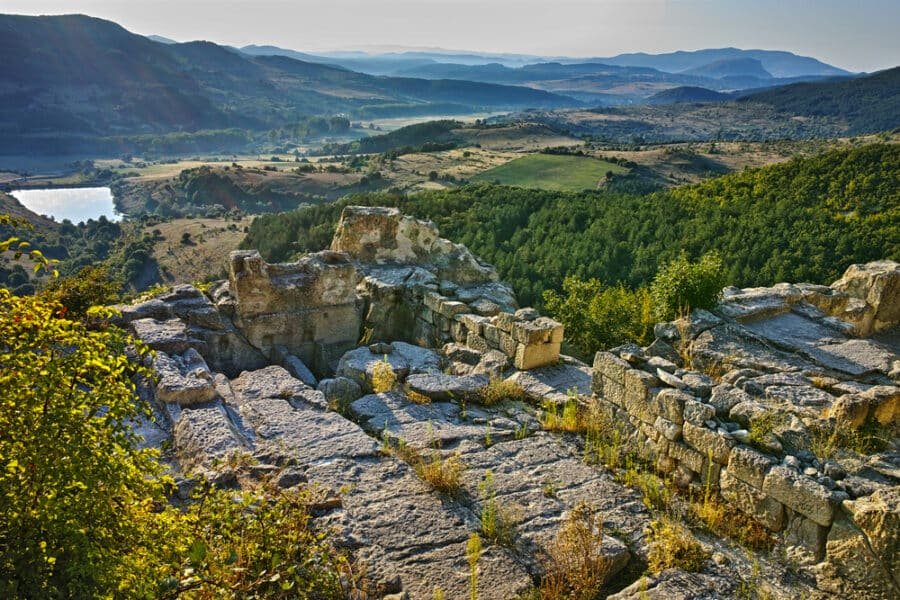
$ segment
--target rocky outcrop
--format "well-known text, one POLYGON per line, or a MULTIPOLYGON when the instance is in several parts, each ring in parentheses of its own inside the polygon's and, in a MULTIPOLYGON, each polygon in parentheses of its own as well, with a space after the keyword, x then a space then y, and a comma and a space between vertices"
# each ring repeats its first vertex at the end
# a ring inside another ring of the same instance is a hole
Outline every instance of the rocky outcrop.
POLYGON ((603 518, 600 552, 609 563, 608 590, 618 598, 730 597, 753 587, 746 575, 755 568, 741 550, 707 534, 697 534, 711 555, 698 574, 672 569, 644 578, 654 513, 645 495, 593 459, 595 441, 576 434, 543 432, 543 419, 558 406, 597 410, 677 485, 717 494, 770 530, 818 583, 785 577, 786 569, 765 558, 767 592, 776 598, 860 594, 870 599, 897 595, 899 447, 895 436, 862 453, 845 449, 819 431, 895 432, 900 408, 894 287, 895 263, 855 267, 834 287, 783 284, 769 288, 727 289, 720 307, 655 327, 656 340, 646 348, 629 345, 596 354, 592 367, 560 354, 563 325, 517 305, 511 289, 465 248, 440 238, 434 226, 391 209, 347 207, 330 249, 287 264, 267 264, 255 250, 231 254, 228 279, 203 292, 189 285, 121 309, 123 323, 156 352, 151 361, 158 378, 138 385, 157 419, 134 423, 146 444, 165 448, 182 497, 200 475, 225 488, 264 478, 281 487, 306 486, 317 494, 315 517, 365 571, 369 597, 433 598, 438 587, 448 599, 470 595, 465 543, 472 532, 484 534, 485 552, 478 561, 479 598, 500 600, 532 593, 548 567, 547 554, 568 517, 586 503, 603 518), (454 464, 456 482, 438 490, 427 472, 454 464), (489 517, 501 532, 487 536, 489 517), (390 392, 373 393, 392 382, 390 392))
POLYGON ((770 288, 726 289, 721 304, 712 312, 698 310, 677 322, 657 324, 655 342, 646 348, 628 346, 596 354, 593 368, 594 401, 615 418, 664 471, 684 486, 717 490, 723 498, 781 537, 786 545, 800 550, 804 561, 817 564, 823 590, 867 589, 866 597, 887 598, 896 593, 897 563, 896 506, 884 500, 895 497, 900 485, 900 443, 898 439, 898 351, 900 340, 895 305, 900 299, 898 264, 886 261, 852 267, 833 287, 783 283, 770 288), (880 333, 873 337, 858 337, 873 330, 880 333))

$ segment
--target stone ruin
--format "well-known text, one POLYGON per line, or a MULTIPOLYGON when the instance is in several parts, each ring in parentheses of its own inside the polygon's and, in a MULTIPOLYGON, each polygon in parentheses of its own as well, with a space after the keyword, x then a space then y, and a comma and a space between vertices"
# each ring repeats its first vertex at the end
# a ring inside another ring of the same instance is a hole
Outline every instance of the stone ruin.
POLYGON ((843 597, 898 597, 900 570, 900 389, 900 264, 888 261, 852 266, 833 286, 780 284, 770 288, 725 288, 721 304, 712 312, 696 310, 680 321, 655 325, 656 340, 648 347, 625 346, 595 355, 593 374, 594 401, 648 449, 660 472, 670 474, 680 486, 711 487, 732 504, 783 538, 799 562, 814 565, 820 588, 843 597), (875 426, 887 439, 882 450, 867 456, 836 448, 833 457, 817 457, 835 425, 856 431, 875 426))
POLYGON ((596 354, 593 368, 561 353, 563 326, 529 308, 519 309, 512 290, 464 247, 440 238, 434 226, 386 208, 347 207, 330 248, 289 264, 267 264, 255 250, 231 253, 228 279, 202 292, 189 285, 121 309, 123 322, 153 350, 158 381, 138 386, 154 408, 156 420, 135 424, 147 444, 165 448, 183 499, 201 474, 223 487, 239 487, 255 479, 270 478, 283 487, 308 486, 323 498, 314 512, 333 540, 365 565, 369 597, 432 598, 438 586, 448 598, 468 598, 469 588, 465 546, 489 501, 503 506, 515 534, 508 544, 488 543, 479 564, 479 598, 501 600, 529 592, 543 573, 545 552, 569 512, 584 500, 604 515, 603 553, 610 561, 609 585, 615 599, 734 597, 752 565, 744 550, 729 541, 700 535, 713 557, 699 574, 672 569, 644 578, 652 516, 638 491, 620 483, 607 468, 586 462, 584 439, 542 431, 539 405, 576 401, 604 412, 651 455, 658 469, 683 487, 707 486, 780 537, 802 569, 800 576, 777 560, 757 556, 768 595, 774 598, 897 597, 900 466, 896 436, 883 451, 865 457, 847 452, 822 461, 809 450, 815 423, 841 421, 857 427, 896 427, 899 397, 897 331, 900 271, 896 262, 856 266, 831 287, 787 284, 751 290, 727 289, 719 308, 655 327, 656 340, 646 348, 629 345, 596 354), (443 497, 428 487, 401 456, 383 451, 385 443, 400 444, 427 456, 455 457, 464 464, 458 494, 443 497), (486 385, 496 377, 519 383, 528 398, 485 407, 478 400, 486 385), (378 362, 387 362, 401 384, 388 393, 372 393, 372 376, 378 362), (242 467, 225 467, 234 453, 254 457, 242 467), (762 434, 753 427, 775 414, 777 422, 762 434))

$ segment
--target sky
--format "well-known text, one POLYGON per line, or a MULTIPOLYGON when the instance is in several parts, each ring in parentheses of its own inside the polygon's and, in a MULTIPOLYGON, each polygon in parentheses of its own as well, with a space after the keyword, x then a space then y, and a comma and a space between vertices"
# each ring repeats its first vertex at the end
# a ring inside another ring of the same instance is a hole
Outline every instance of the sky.
POLYGON ((900 0, 345 0, 0 0, 0 13, 43 14, 82 13, 115 21, 134 33, 160 35, 180 41, 203 39, 230 45, 269 44, 301 51, 382 50, 386 47, 436 47, 486 52, 506 52, 548 56, 599 57, 638 51, 653 53, 716 47, 760 48, 792 51, 853 71, 871 71, 900 65, 900 0))

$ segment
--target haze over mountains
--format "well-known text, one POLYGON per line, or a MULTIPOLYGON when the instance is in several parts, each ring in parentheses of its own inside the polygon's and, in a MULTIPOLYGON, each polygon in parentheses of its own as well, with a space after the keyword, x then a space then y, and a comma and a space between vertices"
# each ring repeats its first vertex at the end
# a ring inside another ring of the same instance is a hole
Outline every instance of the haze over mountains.
MULTIPOLYGON (((0 73, 0 152, 8 154, 129 151, 122 137, 206 131, 261 132, 315 118, 361 119, 622 105, 724 101, 791 83, 819 81, 839 97, 816 107, 816 84, 802 88, 805 101, 792 91, 763 97, 772 106, 784 101, 804 113, 860 117, 860 101, 869 98, 865 80, 812 58, 765 50, 716 49, 655 55, 629 54, 597 59, 552 58, 423 50, 372 55, 350 51, 321 56, 269 46, 249 46, 239 49, 204 41, 180 43, 162 37, 137 35, 112 22, 81 15, 39 17, 0 15, 0 52, 6 61, 0 73), (831 78, 854 83, 831 88, 831 78)), ((876 77, 873 90, 886 114, 873 120, 882 126, 895 124, 896 73, 876 77)))

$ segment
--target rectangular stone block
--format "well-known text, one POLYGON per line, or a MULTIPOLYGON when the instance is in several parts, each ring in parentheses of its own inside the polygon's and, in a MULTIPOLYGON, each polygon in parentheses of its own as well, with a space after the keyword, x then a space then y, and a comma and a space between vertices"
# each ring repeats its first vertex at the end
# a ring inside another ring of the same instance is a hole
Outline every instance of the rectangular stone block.
POLYGON ((785 508, 781 503, 765 494, 757 488, 742 481, 733 475, 730 467, 721 469, 719 485, 721 496, 731 504, 763 525, 772 532, 779 532, 785 527, 785 508))
POLYGON ((779 465, 771 468, 764 480, 763 487, 763 492, 782 503, 787 507, 823 526, 829 526, 833 520, 834 508, 829 490, 810 478, 800 474, 785 466, 779 465))
POLYGON ((658 382, 657 378, 643 371, 635 369, 627 369, 624 375, 625 396, 624 397, 625 409, 631 414, 647 424, 653 424, 656 418, 655 407, 651 402, 651 387, 658 382))
POLYGON ((420 310, 418 314, 418 318, 428 323, 434 323, 435 313, 430 308, 423 306, 420 310))
POLYGON ((510 333, 512 329, 513 325, 516 321, 516 317, 511 313, 506 313, 500 312, 493 319, 493 324, 505 332, 510 333))
POLYGON ((452 319, 458 315, 468 313, 470 308, 464 303, 452 300, 441 300, 438 311, 444 317, 452 319))
POLYGON ((710 405, 691 399, 685 402, 683 414, 684 420, 694 425, 701 426, 707 421, 713 419, 716 414, 715 408, 710 405))
POLYGON ((554 320, 547 317, 540 317, 534 321, 539 323, 544 327, 549 330, 548 341, 551 343, 562 343, 564 338, 564 325, 554 320))
POLYGON ((498 335, 499 344, 498 345, 498 349, 510 358, 514 358, 515 356, 518 344, 514 340, 511 335, 500 331, 498 335))
POLYGON ((777 463, 774 458, 744 445, 739 444, 734 447, 729 456, 728 469, 732 476, 762 491, 765 477, 769 470, 777 463))
POLYGON ((666 440, 673 441, 679 441, 682 436, 682 426, 674 423, 666 419, 658 415, 654 423, 654 427, 661 433, 666 440))
POLYGON ((475 334, 470 331, 467 335, 466 344, 468 347, 483 353, 489 351, 490 348, 485 338, 476 334, 475 334))
POLYGON ((621 408, 625 409, 625 390, 624 385, 607 378, 603 374, 598 374, 603 378, 602 393, 601 397, 621 408))
POLYGON ((703 471, 706 459, 701 453, 681 443, 671 443, 669 446, 669 455, 679 461, 680 464, 683 465, 695 473, 700 473, 703 471))
POLYGON ((500 341, 500 336, 501 332, 496 326, 489 324, 485 324, 483 328, 482 335, 490 342, 494 344, 499 345, 500 341))
POLYGON ((426 291, 423 297, 423 304, 430 310, 435 312, 439 312, 440 308, 441 301, 445 298, 436 292, 430 291, 426 291))
POLYGON ((536 321, 517 321, 512 324, 511 333, 514 339, 518 342, 527 345, 531 345, 548 342, 550 330, 543 327, 536 321))
POLYGON ((624 375, 626 370, 630 368, 629 364, 612 353, 606 352, 597 352, 594 359, 593 368, 600 371, 604 375, 611 380, 619 384, 624 385, 624 375))
POLYGON ((451 330, 451 336, 455 342, 461 343, 465 343, 467 339, 468 331, 464 324, 459 321, 453 321, 450 328, 451 330))
POLYGON ((813 520, 788 511, 784 540, 789 545, 799 546, 809 551, 817 562, 824 559, 829 528, 813 520))
POLYGON ((457 320, 461 321, 468 331, 470 331, 478 335, 483 335, 483 328, 485 325, 490 323, 490 319, 482 316, 470 313, 465 313, 456 317, 457 320))
POLYGON ((663 417, 679 425, 684 422, 684 408, 687 401, 692 400, 692 396, 684 392, 670 388, 664 388, 654 397, 656 408, 656 412, 663 417))
POLYGON ((685 421, 683 428, 683 436, 686 443, 703 454, 711 456, 712 460, 720 464, 727 464, 731 448, 735 445, 735 441, 721 436, 718 432, 702 427, 697 426, 685 421))
POLYGON ((515 369, 526 370, 549 365, 557 364, 559 360, 560 348, 560 344, 553 344, 549 343, 533 345, 527 345, 519 343, 517 347, 514 362, 515 369))

